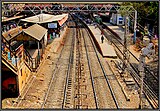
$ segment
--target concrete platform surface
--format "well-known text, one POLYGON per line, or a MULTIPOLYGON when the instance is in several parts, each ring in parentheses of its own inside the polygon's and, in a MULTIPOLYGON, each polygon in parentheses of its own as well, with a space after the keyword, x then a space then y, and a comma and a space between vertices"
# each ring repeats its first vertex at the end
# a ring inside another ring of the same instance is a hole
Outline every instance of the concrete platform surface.
POLYGON ((117 57, 117 55, 116 54, 113 46, 108 44, 109 43, 104 42, 106 43, 101 43, 100 45, 102 52, 103 56, 106 57, 117 57))
POLYGON ((88 25, 89 28, 93 34, 98 44, 95 45, 99 45, 100 49, 102 53, 103 57, 117 57, 116 53, 113 46, 108 44, 108 40, 104 37, 104 41, 102 44, 101 37, 102 37, 101 32, 99 28, 94 28, 96 27, 92 25, 88 25))

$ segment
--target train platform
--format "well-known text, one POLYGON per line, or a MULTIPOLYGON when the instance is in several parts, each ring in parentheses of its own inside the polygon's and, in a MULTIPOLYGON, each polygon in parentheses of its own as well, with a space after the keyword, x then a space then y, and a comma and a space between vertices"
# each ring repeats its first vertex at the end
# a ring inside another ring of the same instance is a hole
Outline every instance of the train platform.
POLYGON ((99 28, 95 28, 95 26, 93 25, 88 25, 89 29, 90 29, 94 36, 96 41, 97 41, 98 44, 96 45, 99 45, 100 50, 102 53, 103 57, 117 57, 116 53, 113 46, 109 44, 107 39, 104 37, 104 39, 103 44, 101 40, 102 35, 100 29, 99 28))
POLYGON ((115 34, 116 36, 122 40, 124 40, 124 28, 121 27, 123 26, 119 27, 121 26, 116 26, 109 23, 103 22, 108 28, 111 32, 115 34))
MULTIPOLYGON (((109 23, 103 22, 107 27, 108 29, 109 30, 116 36, 121 39, 122 43, 124 39, 124 30, 123 26, 116 26, 109 23)), ((135 45, 130 43, 128 46, 128 48, 134 55, 137 59, 139 59, 140 51, 136 51, 135 49, 135 45)), ((132 36, 131 34, 130 36, 132 36)), ((134 60, 133 62, 135 62, 134 60)))
MULTIPOLYGON (((109 30, 116 36, 121 39, 122 43, 124 39, 124 26, 115 26, 109 23, 102 22, 107 26, 108 30, 109 30)), ((139 56, 141 52, 140 50, 138 51, 136 51, 136 44, 133 44, 132 40, 131 38, 128 44, 128 48, 133 55, 134 53, 134 55, 138 60, 139 58, 139 56)), ((146 58, 146 62, 149 62, 153 60, 151 59, 146 58)), ((131 60, 134 64, 135 62, 138 63, 137 61, 133 60, 131 60)), ((130 37, 134 35, 133 34, 129 34, 130 37)))

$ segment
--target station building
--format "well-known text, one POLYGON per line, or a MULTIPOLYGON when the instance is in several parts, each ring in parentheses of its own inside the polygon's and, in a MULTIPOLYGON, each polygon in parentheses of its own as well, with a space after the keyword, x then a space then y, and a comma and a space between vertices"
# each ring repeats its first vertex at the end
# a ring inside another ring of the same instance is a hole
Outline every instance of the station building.
POLYGON ((14 23, 16 24, 10 24, 9 26, 9 22, 4 21, 3 25, 1 26, 4 26, 2 30, 2 47, 1 45, 2 51, 2 95, 3 97, 7 95, 14 96, 20 95, 24 87, 28 81, 33 72, 37 69, 43 57, 45 50, 46 45, 47 47, 48 40, 52 40, 56 37, 59 37, 60 35, 66 27, 66 22, 68 18, 68 14, 56 15, 43 14, 39 14, 39 15, 34 16, 23 19, 21 19, 20 24, 25 24, 21 26, 20 27, 17 23, 19 20, 14 23))
POLYGON ((26 56, 24 52, 24 48, 22 44, 22 42, 12 41, 9 40, 12 38, 13 38, 22 33, 22 27, 17 25, 18 21, 25 16, 15 16, 10 18, 4 17, 2 18, 1 27, 2 27, 1 44, 1 61, 2 67, 1 71, 2 83, 2 99, 8 97, 14 97, 19 95, 25 85, 25 84, 28 80, 30 75, 31 75, 31 70, 26 64, 24 60, 24 56, 25 58, 26 56))
POLYGON ((23 19, 21 19, 21 21, 26 22, 29 27, 31 23, 32 24, 36 24, 35 23, 40 25, 46 28, 47 30, 48 28, 48 35, 47 33, 48 40, 52 39, 56 37, 59 37, 62 29, 63 31, 66 26, 66 22, 68 18, 68 14, 57 15, 45 14, 40 14, 35 16, 34 16, 23 19))

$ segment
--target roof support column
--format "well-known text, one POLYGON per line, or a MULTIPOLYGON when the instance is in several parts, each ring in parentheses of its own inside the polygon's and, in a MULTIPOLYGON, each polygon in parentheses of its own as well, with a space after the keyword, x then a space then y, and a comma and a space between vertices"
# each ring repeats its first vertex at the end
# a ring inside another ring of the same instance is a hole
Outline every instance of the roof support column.
POLYGON ((133 42, 135 45, 136 39, 136 30, 137 18, 137 11, 135 9, 135 13, 134 26, 134 35, 133 42))
POLYGON ((45 48, 45 44, 44 40, 45 34, 42 40, 41 39, 42 49, 42 56, 44 54, 45 48))
POLYGON ((40 49, 39 42, 41 41, 38 41, 38 63, 40 60, 40 49))

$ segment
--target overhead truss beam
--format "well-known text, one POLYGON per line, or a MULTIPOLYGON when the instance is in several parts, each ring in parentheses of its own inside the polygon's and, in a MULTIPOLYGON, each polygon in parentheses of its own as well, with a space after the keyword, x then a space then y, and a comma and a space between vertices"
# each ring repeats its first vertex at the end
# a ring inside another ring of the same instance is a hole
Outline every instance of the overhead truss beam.
POLYGON ((92 4, 94 5, 88 4, 81 4, 77 5, 71 4, 73 5, 66 5, 60 4, 56 5, 48 4, 38 4, 40 5, 32 4, 11 4, 7 3, 9 4, 3 4, 2 7, 3 13, 6 13, 12 11, 26 11, 24 12, 30 11, 35 12, 39 11, 44 12, 62 12, 66 13, 73 12, 92 12, 96 13, 111 12, 116 12, 118 13, 124 11, 122 12, 126 12, 130 14, 131 13, 135 12, 135 9, 131 6, 122 6, 106 4, 92 4))

